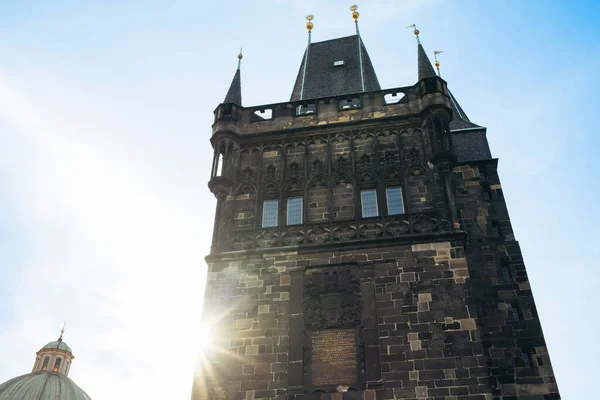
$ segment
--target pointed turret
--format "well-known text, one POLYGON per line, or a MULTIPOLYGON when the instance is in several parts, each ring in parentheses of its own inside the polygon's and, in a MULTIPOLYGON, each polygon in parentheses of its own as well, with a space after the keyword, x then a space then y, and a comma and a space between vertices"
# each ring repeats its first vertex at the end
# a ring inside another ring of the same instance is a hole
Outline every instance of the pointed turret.
POLYGON ((243 57, 241 49, 238 55, 238 66, 231 84, 223 102, 224 103, 233 103, 240 106, 242 105, 241 90, 241 72, 240 74, 241 61, 243 57))
POLYGON ((421 43, 418 43, 418 81, 426 77, 437 76, 434 69, 421 43))
MULTIPOLYGON (((480 128, 480 126, 471 122, 449 89, 448 92, 452 105, 453 117, 450 123, 450 130, 458 130, 470 128, 480 128)), ((418 45, 418 80, 428 77, 437 76, 433 66, 429 59, 425 50, 420 41, 419 35, 419 31, 414 24, 408 27, 409 28, 413 26, 418 45)), ((437 66, 439 70, 439 64, 436 59, 437 66)))

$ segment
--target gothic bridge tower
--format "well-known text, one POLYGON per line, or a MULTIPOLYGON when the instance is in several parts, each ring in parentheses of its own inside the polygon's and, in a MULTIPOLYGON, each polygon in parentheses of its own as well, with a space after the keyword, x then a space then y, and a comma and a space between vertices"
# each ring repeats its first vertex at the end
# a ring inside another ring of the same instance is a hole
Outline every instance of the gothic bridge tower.
POLYGON ((513 233, 497 171, 498 160, 491 156, 485 128, 470 121, 442 79, 435 72, 417 35, 418 79, 413 86, 382 89, 358 29, 358 12, 353 9, 357 35, 313 43, 309 40, 289 102, 254 106, 242 106, 239 66, 224 102, 216 108, 212 139, 215 155, 208 187, 218 198, 205 297, 206 319, 219 318, 214 328, 220 349, 209 354, 194 384, 193 399, 271 400, 412 399, 459 400, 560 399, 518 242, 513 233))

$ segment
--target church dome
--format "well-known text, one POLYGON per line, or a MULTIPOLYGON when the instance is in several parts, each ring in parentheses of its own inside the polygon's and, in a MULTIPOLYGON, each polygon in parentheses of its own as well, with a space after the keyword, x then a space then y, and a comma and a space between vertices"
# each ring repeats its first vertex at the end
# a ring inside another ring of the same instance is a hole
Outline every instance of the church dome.
POLYGON ((91 400, 91 398, 68 377, 59 373, 47 372, 34 372, 14 378, 0 385, 0 400, 91 400))
POLYGON ((58 340, 48 343, 37 352, 32 372, 12 379, 0 385, 0 400, 91 400, 91 398, 68 377, 74 356, 71 349, 62 339, 64 327, 58 340))

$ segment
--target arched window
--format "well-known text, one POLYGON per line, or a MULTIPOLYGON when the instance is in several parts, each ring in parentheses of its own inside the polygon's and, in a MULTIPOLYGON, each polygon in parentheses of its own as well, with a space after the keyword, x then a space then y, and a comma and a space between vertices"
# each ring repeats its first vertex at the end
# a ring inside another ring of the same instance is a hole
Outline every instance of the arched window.
POLYGON ((42 369, 40 370, 45 371, 46 371, 47 368, 49 363, 49 357, 45 357, 44 361, 43 362, 42 369))
POLYGON ((61 358, 57 358, 55 361, 54 366, 52 372, 58 372, 61 364, 62 359, 61 358))

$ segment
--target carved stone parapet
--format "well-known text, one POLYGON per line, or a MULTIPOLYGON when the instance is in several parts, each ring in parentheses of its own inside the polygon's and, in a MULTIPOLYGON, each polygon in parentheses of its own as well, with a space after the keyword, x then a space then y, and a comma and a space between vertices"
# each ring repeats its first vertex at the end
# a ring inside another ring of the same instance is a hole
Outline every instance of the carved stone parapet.
POLYGON ((342 243, 405 237, 409 238, 413 235, 418 235, 450 232, 457 231, 452 221, 437 211, 362 219, 358 225, 352 222, 343 222, 335 223, 332 230, 328 223, 293 226, 285 228, 262 228, 257 230, 255 234, 246 229, 233 229, 231 233, 227 238, 223 238, 223 250, 246 250, 251 248, 264 249, 307 244, 342 243))

